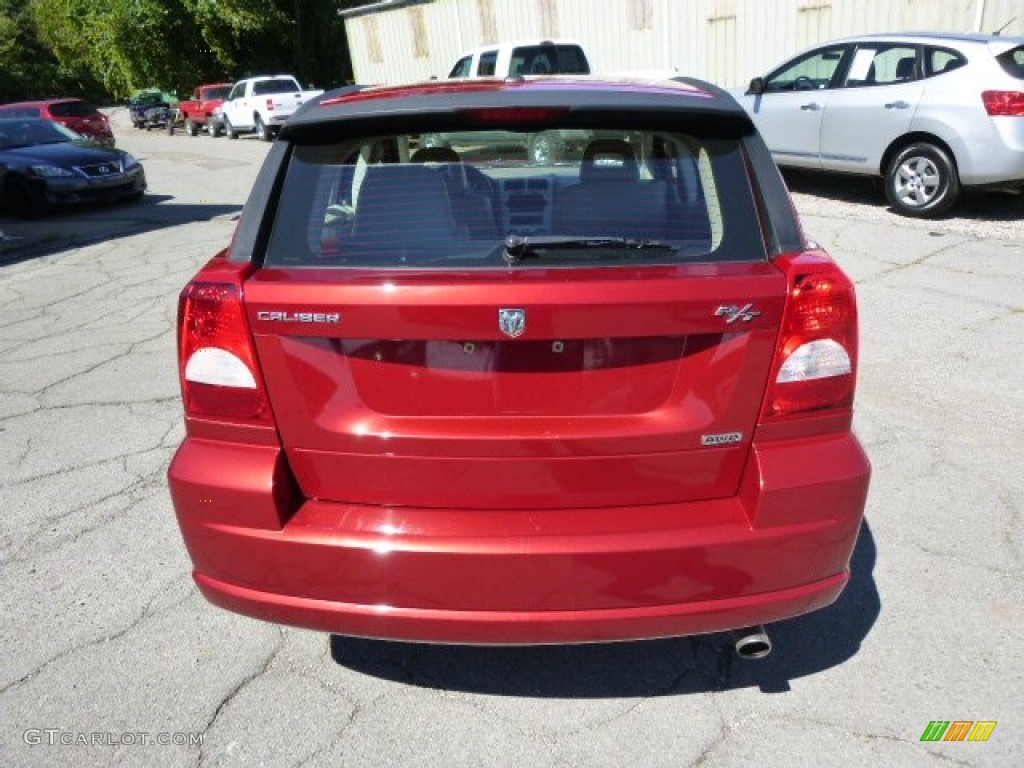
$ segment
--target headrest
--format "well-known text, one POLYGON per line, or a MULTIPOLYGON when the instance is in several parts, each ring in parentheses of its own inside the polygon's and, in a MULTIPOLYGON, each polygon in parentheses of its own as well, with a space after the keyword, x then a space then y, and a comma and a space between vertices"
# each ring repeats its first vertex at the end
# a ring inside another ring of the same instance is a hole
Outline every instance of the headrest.
POLYGON ((639 181, 639 169, 632 148, 627 141, 616 139, 597 139, 589 143, 584 151, 580 173, 582 182, 599 181, 639 181))
POLYGON ((896 68, 896 80, 907 80, 913 77, 915 60, 911 55, 898 60, 896 68))
POLYGON ((421 165, 403 164, 386 164, 368 167, 359 193, 352 233, 366 243, 397 244, 448 239, 456 232, 446 186, 441 176, 434 170, 421 165))
POLYGON ((422 147, 416 150, 410 157, 410 162, 415 163, 458 163, 461 159, 457 152, 450 147, 442 146, 434 147, 422 147))

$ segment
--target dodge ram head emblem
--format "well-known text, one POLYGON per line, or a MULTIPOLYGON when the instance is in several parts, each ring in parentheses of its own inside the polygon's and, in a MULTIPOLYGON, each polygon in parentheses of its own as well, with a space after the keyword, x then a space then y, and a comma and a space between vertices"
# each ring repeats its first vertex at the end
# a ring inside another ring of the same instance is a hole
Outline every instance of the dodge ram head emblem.
POLYGON ((499 329, 506 335, 514 338, 523 334, 525 330, 526 316, 525 309, 511 308, 498 309, 498 317, 499 329))

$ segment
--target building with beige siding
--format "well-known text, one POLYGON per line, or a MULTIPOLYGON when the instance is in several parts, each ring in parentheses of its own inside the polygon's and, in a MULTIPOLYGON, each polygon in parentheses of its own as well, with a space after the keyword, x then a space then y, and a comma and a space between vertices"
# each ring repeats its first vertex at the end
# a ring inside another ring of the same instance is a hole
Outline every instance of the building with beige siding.
POLYGON ((833 38, 854 34, 913 30, 973 32, 993 32, 1002 27, 1007 35, 1024 36, 1024 4, 1019 0, 389 0, 343 11, 357 83, 398 83, 445 76, 460 52, 499 41, 528 38, 572 38, 583 42, 595 72, 677 68, 681 73, 707 79, 728 87, 747 81, 799 50, 833 38))

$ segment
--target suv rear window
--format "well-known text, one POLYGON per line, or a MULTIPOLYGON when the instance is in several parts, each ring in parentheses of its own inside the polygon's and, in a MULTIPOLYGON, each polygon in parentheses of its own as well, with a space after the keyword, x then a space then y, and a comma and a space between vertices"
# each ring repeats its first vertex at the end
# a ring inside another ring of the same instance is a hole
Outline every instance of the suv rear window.
POLYGON ((97 109, 89 103, 78 101, 76 102, 65 102, 52 104, 49 109, 51 114, 58 117, 89 117, 97 114, 97 109))
POLYGON ((526 149, 539 134, 487 131, 429 135, 448 144, 427 148, 417 135, 380 136, 331 144, 295 146, 290 160, 265 260, 267 266, 346 266, 366 268, 508 268, 510 250, 523 251, 516 267, 622 266, 636 264, 673 264, 689 261, 754 261, 766 258, 740 139, 700 138, 680 132, 576 129, 542 131, 562 148, 563 160, 544 165, 529 162, 526 149), (543 245, 537 249, 507 249, 508 236, 543 245))

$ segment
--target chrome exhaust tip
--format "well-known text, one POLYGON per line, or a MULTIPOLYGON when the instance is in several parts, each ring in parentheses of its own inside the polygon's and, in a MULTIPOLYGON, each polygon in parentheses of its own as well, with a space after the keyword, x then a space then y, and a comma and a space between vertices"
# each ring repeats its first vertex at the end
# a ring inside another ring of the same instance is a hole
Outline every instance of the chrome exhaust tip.
POLYGON ((759 625, 736 630, 732 632, 736 654, 741 658, 751 660, 766 658, 772 652, 772 643, 764 627, 759 625))

